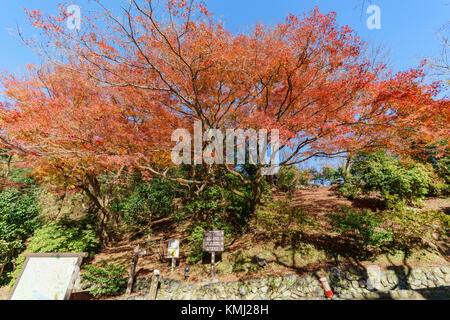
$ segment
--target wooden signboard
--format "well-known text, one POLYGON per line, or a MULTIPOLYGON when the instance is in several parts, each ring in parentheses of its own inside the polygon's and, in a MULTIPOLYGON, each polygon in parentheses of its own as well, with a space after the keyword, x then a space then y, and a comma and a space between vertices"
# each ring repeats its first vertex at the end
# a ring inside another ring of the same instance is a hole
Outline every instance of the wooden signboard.
POLYGON ((224 250, 224 231, 222 230, 216 230, 212 231, 205 231, 204 234, 203 247, 203 251, 207 252, 211 252, 211 278, 214 278, 215 274, 215 253, 218 252, 223 252, 224 250))
POLYGON ((208 252, 223 252, 224 250, 224 231, 222 230, 218 230, 214 231, 205 231, 204 234, 203 247, 203 251, 208 252))
POLYGON ((88 253, 40 253, 38 254, 25 254, 26 260, 14 285, 10 296, 10 300, 69 300, 72 292, 73 287, 78 276, 83 258, 87 257, 88 253))

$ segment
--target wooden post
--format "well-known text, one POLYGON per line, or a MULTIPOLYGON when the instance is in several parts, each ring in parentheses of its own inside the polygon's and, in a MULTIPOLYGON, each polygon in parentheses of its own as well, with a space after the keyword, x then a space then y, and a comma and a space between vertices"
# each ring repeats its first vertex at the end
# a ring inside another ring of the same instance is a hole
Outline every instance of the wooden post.
POLYGON ((204 233, 203 246, 203 251, 210 252, 211 254, 211 278, 214 279, 215 277, 215 253, 218 252, 223 252, 224 250, 224 231, 222 230, 215 230, 211 231, 205 231, 204 233))
POLYGON ((146 255, 146 251, 140 251, 140 249, 139 244, 134 250, 133 256, 132 263, 129 276, 127 287, 126 294, 129 295, 132 293, 132 289, 134 281, 135 276, 135 272, 138 261, 140 256, 142 256, 146 255))
POLYGON ((175 258, 172 258, 171 271, 172 274, 174 272, 175 262, 176 264, 175 259, 175 258))
POLYGON ((150 300, 156 300, 157 295, 157 291, 159 282, 159 278, 160 274, 159 275, 159 270, 154 270, 154 274, 153 274, 150 287, 149 294, 147 299, 150 300))
POLYGON ((214 279, 215 275, 215 269, 214 271, 215 263, 215 253, 214 250, 211 254, 211 278, 214 279))

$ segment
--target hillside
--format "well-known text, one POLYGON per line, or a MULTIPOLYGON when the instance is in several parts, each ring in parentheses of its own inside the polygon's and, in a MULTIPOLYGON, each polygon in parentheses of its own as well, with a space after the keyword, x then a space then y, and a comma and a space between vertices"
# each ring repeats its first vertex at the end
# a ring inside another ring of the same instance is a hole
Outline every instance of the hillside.
MULTIPOLYGON (((311 220, 322 227, 310 230, 302 234, 302 240, 294 247, 279 245, 275 240, 260 239, 253 234, 244 234, 240 237, 228 239, 225 244, 225 250, 216 266, 217 276, 220 281, 228 281, 273 275, 282 275, 294 273, 300 274, 334 265, 333 252, 339 252, 343 257, 338 258, 346 266, 376 264, 381 266, 402 265, 414 266, 431 265, 444 265, 450 262, 448 247, 446 241, 434 241, 435 247, 415 250, 406 257, 402 254, 393 255, 383 254, 370 261, 359 260, 349 252, 345 252, 337 239, 339 235, 322 231, 330 225, 326 214, 333 213, 340 207, 348 207, 356 209, 367 208, 377 209, 374 205, 375 199, 352 201, 337 196, 330 187, 299 189, 292 196, 291 205, 303 209, 311 220), (256 257, 266 260, 267 265, 262 268, 256 267, 254 262, 256 257)), ((187 253, 190 249, 188 240, 189 234, 188 229, 190 222, 179 224, 168 218, 153 222, 151 229, 153 233, 141 239, 119 241, 95 256, 91 263, 100 265, 104 262, 127 265, 131 263, 132 251, 138 244, 141 249, 146 249, 148 254, 139 260, 137 271, 137 277, 149 276, 154 269, 158 269, 164 277, 180 280, 184 279, 184 267, 190 267, 189 281, 196 282, 201 281, 208 277, 210 265, 208 257, 204 258, 201 263, 190 265, 186 262, 187 253), (170 275, 170 262, 165 257, 166 253, 167 239, 181 239, 180 258, 174 273, 170 275)), ((440 210, 448 213, 450 209, 450 199, 427 199, 421 211, 432 210, 440 210)), ((274 198, 285 198, 286 194, 278 193, 274 198)))

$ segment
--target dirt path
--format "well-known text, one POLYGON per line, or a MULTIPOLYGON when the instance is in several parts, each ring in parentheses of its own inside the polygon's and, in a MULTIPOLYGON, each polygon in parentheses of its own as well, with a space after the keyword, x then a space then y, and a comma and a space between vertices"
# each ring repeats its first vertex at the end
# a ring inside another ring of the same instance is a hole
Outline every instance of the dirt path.
POLYGON ((429 210, 442 211, 447 214, 450 214, 450 198, 444 199, 439 198, 435 198, 433 199, 429 199, 425 200, 425 208, 429 210))
MULTIPOLYGON (((332 187, 321 187, 317 188, 311 188, 297 189, 292 196, 290 201, 292 206, 304 208, 307 212, 316 214, 331 213, 344 206, 362 209, 383 209, 383 205, 380 200, 373 196, 353 201, 340 197, 334 192, 332 187)), ((424 207, 420 210, 429 210, 442 211, 450 215, 450 198, 431 198, 424 201, 424 207)), ((281 193, 275 196, 277 198, 287 198, 287 194, 281 193)))

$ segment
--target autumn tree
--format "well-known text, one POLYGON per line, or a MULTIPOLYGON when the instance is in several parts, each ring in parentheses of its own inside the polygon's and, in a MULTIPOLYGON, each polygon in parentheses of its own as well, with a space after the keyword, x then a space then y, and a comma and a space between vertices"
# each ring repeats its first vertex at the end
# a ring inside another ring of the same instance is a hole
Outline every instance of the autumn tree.
MULTIPOLYGON (((223 130, 252 129, 279 130, 282 156, 280 165, 296 165, 313 158, 333 158, 382 147, 400 153, 408 153, 411 143, 430 144, 449 135, 449 101, 436 99, 440 83, 424 84, 422 66, 394 74, 386 66, 369 55, 366 44, 347 26, 337 26, 335 13, 323 14, 316 8, 307 14, 288 16, 284 22, 271 27, 259 24, 249 33, 234 34, 224 29, 203 4, 193 0, 170 0, 158 7, 153 0, 131 1, 118 15, 96 0, 102 11, 84 17, 80 33, 68 30, 65 24, 68 14, 62 6, 59 16, 46 16, 38 11, 28 11, 33 25, 41 29, 46 42, 26 42, 47 60, 45 68, 31 68, 29 78, 19 79, 7 74, 2 80, 10 103, 3 103, 1 113, 2 129, 9 138, 19 141, 31 152, 28 159, 44 175, 57 173, 67 185, 78 186, 91 195, 101 211, 107 210, 107 202, 100 199, 98 177, 102 173, 113 174, 113 180, 128 172, 138 171, 148 178, 159 176, 177 181, 195 191, 201 191, 205 186, 221 183, 218 173, 231 174, 254 191, 248 200, 255 205, 261 201, 264 164, 255 164, 255 174, 251 178, 243 174, 239 166, 203 164, 204 171, 194 166, 187 177, 173 177, 170 153, 174 145, 169 136, 177 128, 193 129, 193 121, 200 121, 204 130, 211 128, 223 130), (64 53, 60 60, 55 53, 64 53)), ((204 148, 212 141, 203 141, 204 148)), ((238 190, 231 190, 244 197, 238 190)))

